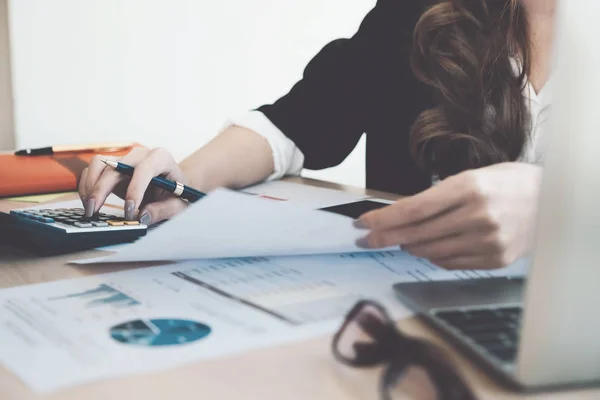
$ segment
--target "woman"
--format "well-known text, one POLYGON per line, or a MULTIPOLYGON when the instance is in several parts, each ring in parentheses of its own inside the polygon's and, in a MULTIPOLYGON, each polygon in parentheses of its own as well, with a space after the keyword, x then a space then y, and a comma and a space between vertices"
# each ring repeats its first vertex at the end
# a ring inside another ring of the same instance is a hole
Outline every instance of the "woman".
POLYGON ((364 215, 355 224, 365 229, 365 237, 357 243, 363 247, 376 248, 395 245, 446 268, 499 268, 512 262, 528 251, 541 172, 539 139, 549 102, 548 89, 543 89, 549 77, 555 0, 379 0, 353 37, 330 42, 306 67, 304 77, 283 98, 238 118, 216 138, 178 165, 165 150, 135 150, 121 160, 137 167, 130 183, 95 159, 83 173, 79 190, 88 215, 98 210, 112 190, 126 199, 126 218, 134 218, 139 207, 139 219, 148 225, 169 218, 186 207, 183 201, 146 187, 152 177, 161 174, 205 191, 221 186, 239 188, 267 179, 296 174, 303 168, 318 169, 337 165, 350 153, 363 133, 367 133, 367 187, 408 195, 393 205, 364 215))

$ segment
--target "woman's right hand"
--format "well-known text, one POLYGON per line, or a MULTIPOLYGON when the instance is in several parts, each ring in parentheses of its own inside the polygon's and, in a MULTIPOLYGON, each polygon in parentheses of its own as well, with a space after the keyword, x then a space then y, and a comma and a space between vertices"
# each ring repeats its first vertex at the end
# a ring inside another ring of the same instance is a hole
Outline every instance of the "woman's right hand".
POLYGON ((120 158, 98 155, 93 158, 88 167, 81 174, 79 186, 79 194, 84 206, 86 216, 90 217, 100 209, 111 192, 125 200, 125 219, 130 220, 139 219, 141 223, 148 225, 154 224, 171 217, 186 208, 187 203, 179 198, 163 190, 149 186, 151 179, 159 175, 171 180, 186 183, 185 175, 170 153, 164 149, 158 148, 152 150, 136 147, 128 154, 120 158), (120 173, 107 166, 100 160, 107 159, 124 163, 136 167, 132 177, 120 173))

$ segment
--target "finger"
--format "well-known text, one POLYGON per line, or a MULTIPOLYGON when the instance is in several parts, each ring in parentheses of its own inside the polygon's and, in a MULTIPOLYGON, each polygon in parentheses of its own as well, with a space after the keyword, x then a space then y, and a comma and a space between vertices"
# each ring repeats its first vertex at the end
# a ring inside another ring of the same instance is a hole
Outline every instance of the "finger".
POLYGON ((457 176, 447 179, 419 194, 398 200, 397 202, 389 206, 369 212, 361 216, 357 224, 368 229, 379 229, 381 230, 418 223, 426 220, 460 206, 464 204, 469 198, 470 194, 469 185, 462 181, 466 180, 457 176))
POLYGON ((126 178, 126 177, 111 169, 106 169, 102 174, 94 186, 90 195, 88 198, 85 209, 86 217, 89 217, 98 211, 102 207, 108 196, 116 186, 126 178))
POLYGON ((177 180, 182 179, 178 165, 172 157, 166 150, 158 148, 151 151, 144 160, 137 165, 134 172, 125 197, 126 203, 135 207, 139 207, 142 203, 145 194, 152 179, 159 175, 164 175, 177 180))
POLYGON ((440 260, 429 260, 434 264, 445 269, 451 270, 468 269, 482 269, 480 270, 501 268, 503 265, 496 260, 497 259, 484 256, 466 256, 440 260))
POLYGON ((373 230, 367 236, 367 242, 374 248, 388 247, 394 245, 406 246, 424 242, 428 242, 474 231, 483 231, 486 223, 489 219, 486 215, 484 211, 474 211, 470 204, 466 204, 425 221, 405 226, 384 230, 373 230))
POLYGON ((453 235, 445 238, 428 241, 405 246, 402 247, 405 251, 417 257, 433 260, 453 259, 461 257, 481 256, 495 254, 500 251, 493 241, 484 239, 477 231, 473 233, 453 235))
POLYGON ((142 224, 148 225, 152 225, 171 218, 186 208, 188 204, 179 198, 175 197, 172 197, 162 201, 150 203, 143 208, 140 212, 140 217, 139 219, 142 224))
MULTIPOLYGON (((93 186, 88 197, 88 202, 93 203, 93 209, 90 205, 91 212, 94 213, 98 211, 104 203, 109 194, 113 191, 118 184, 124 180, 128 179, 128 177, 110 168, 105 168, 93 186)), ((147 151, 143 149, 136 148, 118 161, 134 166, 142 161, 147 151)), ((86 208, 86 210, 86 216, 88 213, 86 208)))
POLYGON ((104 159, 115 161, 118 158, 110 156, 97 155, 92 158, 88 167, 88 172, 85 180, 82 179, 80 183, 84 185, 83 190, 86 195, 86 199, 92 193, 93 189, 100 177, 106 169, 106 165, 101 161, 104 159))
POLYGON ((85 208, 85 204, 87 199, 88 192, 87 194, 86 185, 89 169, 87 166, 82 172, 81 174, 79 183, 78 188, 78 193, 82 202, 85 208))

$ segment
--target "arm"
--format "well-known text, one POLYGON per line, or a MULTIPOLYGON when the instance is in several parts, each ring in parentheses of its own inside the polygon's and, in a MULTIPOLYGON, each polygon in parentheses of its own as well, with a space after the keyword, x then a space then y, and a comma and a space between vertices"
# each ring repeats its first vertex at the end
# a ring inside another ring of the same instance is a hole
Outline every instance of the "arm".
POLYGON ((158 189, 149 187, 150 180, 154 177, 160 175, 172 180, 184 183, 203 191, 208 191, 221 186, 235 188, 246 186, 264 179, 273 172, 273 160, 270 147, 266 139, 251 130, 235 126, 230 126, 205 146, 194 153, 178 165, 173 158, 166 150, 159 148, 151 150, 140 148, 136 148, 118 161, 135 166, 135 171, 129 182, 125 176, 105 166, 101 160, 106 156, 95 156, 88 167, 82 173, 79 186, 79 193, 88 217, 98 211, 108 196, 112 192, 125 199, 125 217, 130 220, 135 219, 138 213, 141 223, 152 224, 169 218, 186 208, 185 202, 158 189))
POLYGON ((255 132, 245 128, 236 126, 230 126, 206 145, 198 150, 181 162, 180 166, 190 185, 205 191, 209 191, 218 187, 227 187, 235 189, 247 186, 265 180, 274 171, 272 152, 267 140, 255 132))

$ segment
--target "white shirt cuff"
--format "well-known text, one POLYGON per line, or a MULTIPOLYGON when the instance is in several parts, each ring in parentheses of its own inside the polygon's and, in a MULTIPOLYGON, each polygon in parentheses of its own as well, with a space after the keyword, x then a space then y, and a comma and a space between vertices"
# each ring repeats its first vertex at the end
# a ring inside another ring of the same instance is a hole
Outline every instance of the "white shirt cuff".
POLYGON ((300 175, 304 162, 304 155, 297 147, 294 142, 290 139, 278 128, 260 111, 252 111, 228 120, 226 126, 234 125, 246 128, 255 132, 265 138, 271 147, 273 157, 274 171, 267 179, 267 181, 279 179, 287 175, 300 175))

